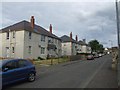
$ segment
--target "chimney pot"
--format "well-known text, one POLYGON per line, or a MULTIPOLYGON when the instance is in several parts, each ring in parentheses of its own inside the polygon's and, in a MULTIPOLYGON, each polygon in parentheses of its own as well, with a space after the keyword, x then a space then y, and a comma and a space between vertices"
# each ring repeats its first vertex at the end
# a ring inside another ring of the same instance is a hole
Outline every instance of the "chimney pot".
POLYGON ((71 31, 70 36, 71 42, 72 40, 72 33, 71 31))
POLYGON ((78 41, 78 36, 76 34, 76 41, 78 41))
POLYGON ((50 29, 50 33, 52 33, 52 25, 50 23, 49 31, 50 29))
POLYGON ((32 17, 31 15, 31 26, 33 30, 34 28, 35 20, 33 15, 32 17))

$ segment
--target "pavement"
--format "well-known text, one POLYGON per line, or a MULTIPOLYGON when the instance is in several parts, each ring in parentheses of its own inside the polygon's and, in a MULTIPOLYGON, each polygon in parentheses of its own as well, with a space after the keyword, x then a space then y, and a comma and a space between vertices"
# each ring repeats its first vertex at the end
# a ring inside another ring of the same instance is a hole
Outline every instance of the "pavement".
POLYGON ((31 83, 24 81, 26 82, 17 83, 13 85, 8 86, 7 89, 12 88, 116 88, 118 87, 117 83, 118 85, 117 79, 117 75, 116 71, 113 71, 111 67, 112 59, 113 58, 109 55, 107 55, 102 57, 101 57, 94 60, 82 60, 72 61, 51 66, 47 65, 37 66, 36 67, 37 72, 36 81, 31 83))

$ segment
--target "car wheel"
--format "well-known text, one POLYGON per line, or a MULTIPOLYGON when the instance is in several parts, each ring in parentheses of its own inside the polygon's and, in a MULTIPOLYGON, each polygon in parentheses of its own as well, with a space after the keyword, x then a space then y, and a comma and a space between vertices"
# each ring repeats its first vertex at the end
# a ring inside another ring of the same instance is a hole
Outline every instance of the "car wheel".
POLYGON ((28 79, 29 82, 31 82, 35 81, 35 74, 34 73, 30 73, 28 79))

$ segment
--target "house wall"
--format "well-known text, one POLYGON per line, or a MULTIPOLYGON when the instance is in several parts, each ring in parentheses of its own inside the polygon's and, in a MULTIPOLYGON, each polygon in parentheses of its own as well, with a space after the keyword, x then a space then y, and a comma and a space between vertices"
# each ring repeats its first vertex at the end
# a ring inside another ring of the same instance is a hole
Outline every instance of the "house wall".
POLYGON ((62 43, 62 53, 63 57, 65 55, 77 55, 77 53, 90 53, 91 52, 91 48, 85 45, 81 45, 76 43, 67 42, 63 42, 65 43, 62 43), (71 47, 72 44, 72 49, 71 47))
POLYGON ((91 47, 90 47, 86 45, 84 45, 80 46, 82 47, 81 52, 82 53, 91 53, 91 47))
POLYGON ((58 57, 60 57, 62 52, 60 51, 62 51, 61 48, 62 44, 61 46, 61 41, 57 39, 49 37, 47 37, 47 44, 52 44, 56 46, 58 48, 54 51, 53 49, 48 50, 48 54, 51 56, 58 57), (53 42, 49 42, 49 40, 51 41, 53 42))
POLYGON ((56 52, 55 52, 51 50, 51 52, 48 52, 47 48, 48 46, 48 38, 50 37, 46 36, 45 37, 45 42, 43 41, 41 41, 41 35, 36 33, 32 33, 31 39, 29 39, 29 31, 22 30, 20 31, 16 31, 15 34, 15 38, 13 38, 13 32, 10 32, 9 37, 9 39, 6 39, 7 33, 0 33, 0 50, 3 52, 0 52, 0 57, 4 57, 19 58, 24 58, 37 59, 39 57, 43 58, 47 58, 48 53, 50 53, 57 57, 60 57, 61 55, 61 41, 57 39, 53 38, 54 42, 53 44, 55 44, 57 48, 56 52), (41 47, 44 47, 45 49, 45 53, 43 54, 41 54, 41 47), (29 53, 29 46, 31 46, 31 53, 29 53), (9 47, 9 50, 6 49, 6 47, 9 47), (13 46, 14 48, 14 54, 13 51, 13 46))
POLYGON ((77 53, 82 53, 82 45, 78 44, 77 45, 77 53))
POLYGON ((29 39, 29 31, 24 31, 25 38, 25 42, 24 45, 25 43, 24 48, 24 58, 32 58, 37 59, 39 57, 43 58, 47 58, 48 53, 50 55, 52 55, 56 57, 60 57, 61 55, 61 44, 60 40, 46 36, 45 37, 45 41, 41 41, 41 35, 40 34, 32 33, 31 39, 29 39), (50 50, 49 52, 47 48, 48 46, 48 40, 52 39, 53 43, 52 44, 56 45, 57 49, 56 51, 50 50), (45 53, 43 54, 41 54, 41 47, 45 48, 45 53), (29 46, 31 46, 32 52, 33 53, 30 53, 28 52, 29 46))
POLYGON ((76 43, 72 43, 72 55, 76 55, 77 53, 77 44, 76 43))
POLYGON ((23 54, 24 50, 24 31, 17 31, 16 34, 16 36, 14 40, 13 41, 13 42, 17 42, 15 44, 15 58, 24 58, 24 52, 23 54))
POLYGON ((87 46, 86 45, 82 45, 82 53, 87 53, 87 46))
POLYGON ((23 49, 24 41, 23 43, 24 37, 24 32, 22 31, 19 31, 15 32, 15 38, 13 38, 13 32, 10 32, 9 35, 9 39, 6 39, 6 37, 7 33, 0 33, 2 37, 2 51, 1 49, 2 53, 2 57, 6 57, 17 58, 23 58, 23 51, 24 47, 23 49), (14 46, 14 53, 12 52, 13 50, 12 49, 14 46), (7 46, 9 49, 6 49, 7 46))
POLYGON ((40 35, 35 33, 32 33, 31 35, 31 39, 29 39, 29 31, 24 31, 24 37, 25 35, 24 40, 24 53, 23 51, 24 55, 24 58, 32 58, 30 59, 34 58, 38 58, 36 57, 40 56, 40 52, 41 48, 39 47, 40 41, 39 43, 40 39, 40 35), (29 46, 31 46, 31 50, 29 53, 29 46))
POLYGON ((67 56, 71 55, 72 50, 71 47, 71 42, 63 42, 62 45, 62 56, 64 56, 69 55, 67 56))
POLYGON ((87 53, 91 53, 91 47, 89 46, 87 46, 87 53))

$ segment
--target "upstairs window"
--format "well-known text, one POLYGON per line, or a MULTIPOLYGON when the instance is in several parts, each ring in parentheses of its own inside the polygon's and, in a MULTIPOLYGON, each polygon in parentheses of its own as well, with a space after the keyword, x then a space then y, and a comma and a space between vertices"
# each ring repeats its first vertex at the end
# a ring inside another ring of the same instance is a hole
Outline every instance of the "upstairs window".
POLYGON ((29 32, 29 38, 30 40, 32 36, 32 32, 29 32))
POLYGON ((6 35, 6 39, 9 39, 9 32, 7 32, 6 35))
POLYGON ((45 36, 43 35, 41 35, 41 41, 45 42, 45 36))
POLYGON ((13 38, 15 38, 15 31, 13 31, 13 38))
POLYGON ((48 38, 48 43, 53 43, 53 38, 48 37, 50 38, 48 38))

